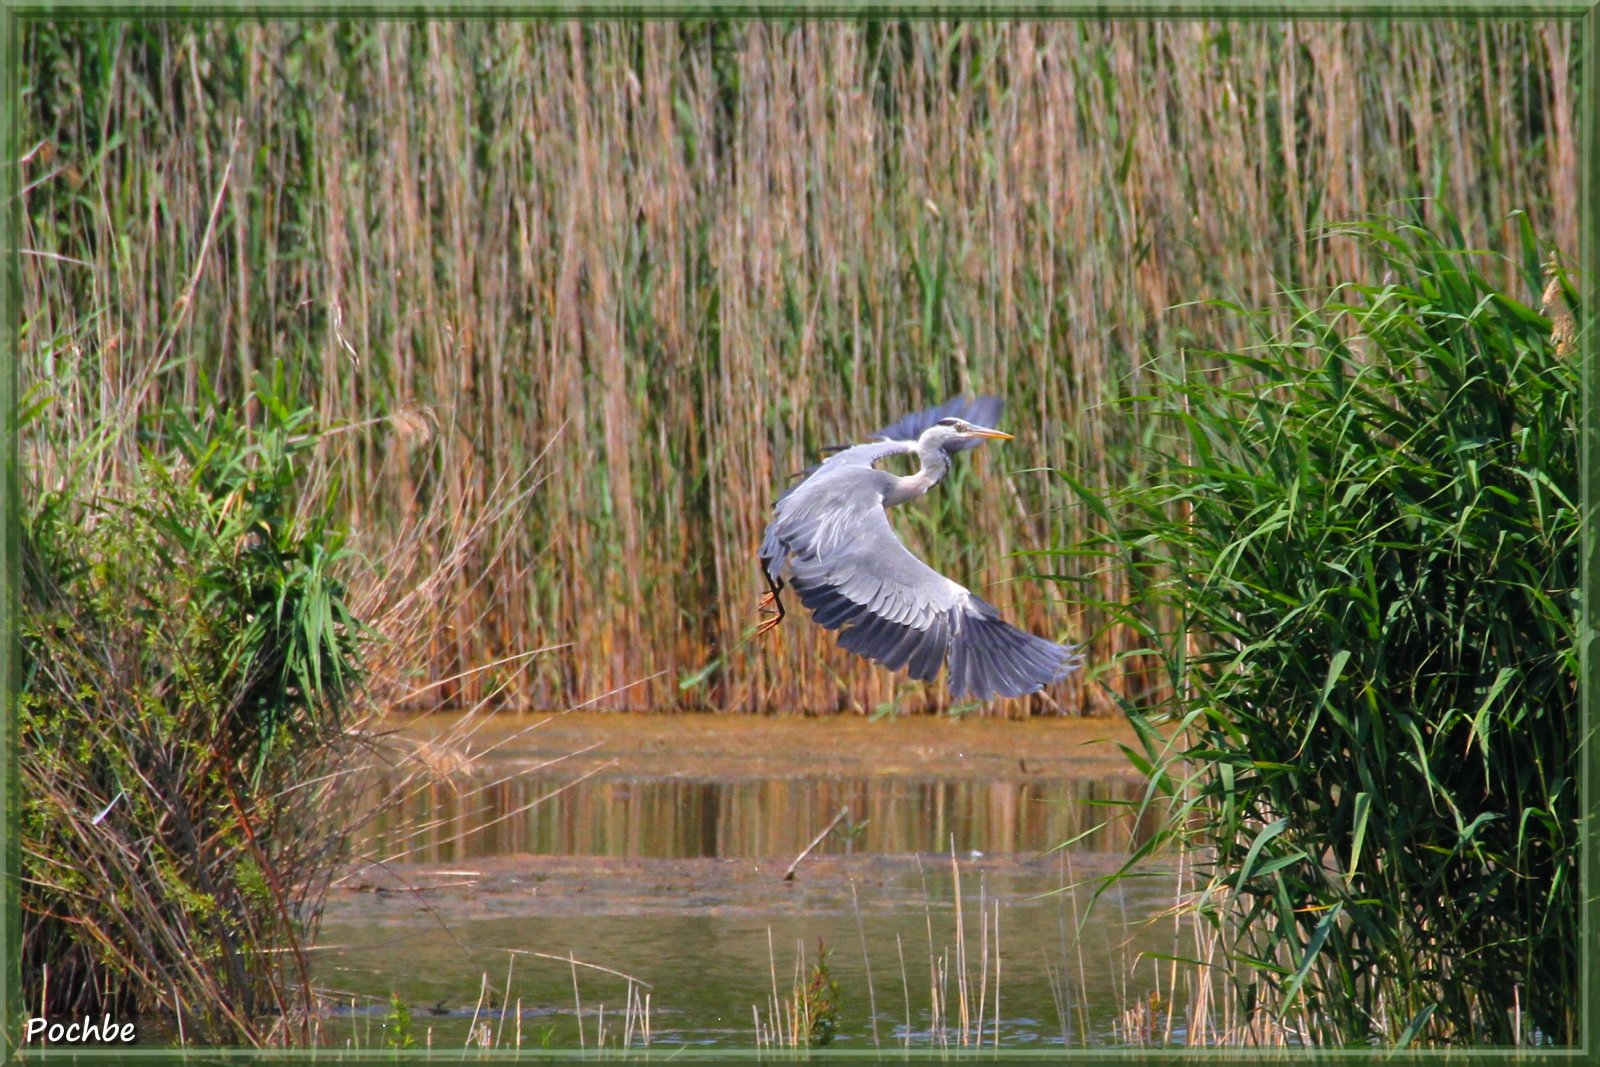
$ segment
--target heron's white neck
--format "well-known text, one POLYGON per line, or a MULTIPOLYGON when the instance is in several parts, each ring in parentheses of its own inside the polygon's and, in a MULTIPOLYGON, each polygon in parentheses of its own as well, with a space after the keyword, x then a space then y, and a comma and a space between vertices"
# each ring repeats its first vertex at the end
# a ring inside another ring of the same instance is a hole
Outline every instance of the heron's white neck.
POLYGON ((924 495, 945 476, 950 464, 948 453, 939 445, 930 441, 921 441, 917 452, 922 465, 917 473, 899 479, 898 484, 885 496, 884 506, 892 506, 924 495))

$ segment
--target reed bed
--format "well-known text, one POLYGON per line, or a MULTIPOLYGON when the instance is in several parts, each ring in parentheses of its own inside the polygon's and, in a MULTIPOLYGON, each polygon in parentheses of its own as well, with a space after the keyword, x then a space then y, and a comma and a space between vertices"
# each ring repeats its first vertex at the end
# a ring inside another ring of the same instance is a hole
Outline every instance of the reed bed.
MULTIPOLYGON (((901 527, 914 547, 1039 632, 1087 642, 1091 663, 1110 664, 1137 639, 1101 612, 1032 580, 1015 553, 1068 545, 1102 520, 1069 502, 1044 467, 1104 486, 1136 476, 1142 423, 1118 402, 1149 387, 1149 362, 1198 338, 1224 349, 1245 341, 1199 301, 1227 297, 1255 307, 1280 288, 1321 287, 1374 265, 1354 241, 1314 239, 1319 227, 1423 196, 1465 221, 1469 242, 1503 235, 1516 208, 1561 247, 1577 247, 1573 22, 697 22, 30 22, 22 38, 23 387, 54 396, 50 418, 83 423, 197 401, 206 382, 241 401, 255 372, 283 358, 305 375, 322 424, 347 427, 322 452, 357 547, 376 561, 433 515, 490 518, 436 595, 412 604, 429 645, 419 704, 564 706, 606 692, 608 706, 810 711, 942 708, 945 695, 857 662, 799 619, 758 645, 746 640, 762 588, 753 552, 775 493, 825 445, 859 438, 909 409, 966 389, 1002 393, 1015 442, 976 457, 901 527), (518 482, 541 456, 538 509, 490 513, 497 489, 518 482), (558 640, 571 645, 519 671, 464 671, 558 640)), ((1101 711, 1149 683, 1112 665, 1080 683, 988 711, 1101 711)), ((1072 577, 1098 584, 1088 602, 1121 602, 1125 579, 1064 560, 1072 577)), ((416 548, 437 561, 462 542, 439 530, 416 548)), ((25 432, 24 465, 49 463, 25 432)))
POLYGON ((1134 854, 1180 844, 1206 877, 1186 906, 1217 938, 1237 1006, 1316 1045, 1567 1045, 1576 1040, 1580 973, 1576 879, 1580 864, 1578 617, 1582 543, 1578 341, 1590 327, 1581 291, 1531 227, 1500 250, 1474 250, 1459 229, 1391 219, 1348 229, 1387 262, 1381 281, 1286 297, 1294 328, 1264 330, 1259 345, 1221 356, 1231 373, 1172 380, 1164 401, 1164 460, 1144 482, 1082 497, 1116 522, 1099 549, 1106 564, 1136 577, 1142 594, 1125 614, 1150 640, 1146 655, 1171 679, 1168 701, 1126 708, 1143 741, 1130 755, 1150 781, 1139 811, 1159 816, 1160 827, 1134 854), (1509 264, 1523 275, 1513 288, 1490 280, 1509 264))

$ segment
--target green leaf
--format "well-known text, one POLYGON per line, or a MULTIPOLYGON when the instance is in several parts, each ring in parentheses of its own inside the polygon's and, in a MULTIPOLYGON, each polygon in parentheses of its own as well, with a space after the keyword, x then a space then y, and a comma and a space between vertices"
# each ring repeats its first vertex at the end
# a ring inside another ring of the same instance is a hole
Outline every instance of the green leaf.
POLYGON ((1348 887, 1358 870, 1371 807, 1371 797, 1369 793, 1362 791, 1356 794, 1353 799, 1354 821, 1351 850, 1344 881, 1348 887))
POLYGON ((1315 928, 1297 968, 1283 988, 1279 1012, 1280 1018, 1287 1015, 1327 938, 1343 909, 1342 903, 1331 906, 1315 928))
POLYGON ((1286 830, 1289 825, 1289 817, 1283 817, 1262 828, 1253 841, 1234 879, 1234 884, 1241 888, 1251 879, 1254 865, 1257 858, 1266 844, 1286 830))

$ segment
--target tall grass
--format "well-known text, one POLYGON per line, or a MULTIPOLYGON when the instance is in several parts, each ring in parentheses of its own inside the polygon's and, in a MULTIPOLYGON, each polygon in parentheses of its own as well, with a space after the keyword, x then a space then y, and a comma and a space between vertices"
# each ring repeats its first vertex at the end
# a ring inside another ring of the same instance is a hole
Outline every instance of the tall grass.
MULTIPOLYGON (((277 364, 256 374, 245 398, 221 396, 201 374, 193 405, 172 397, 147 414, 121 393, 88 390, 94 379, 69 334, 45 345, 39 355, 65 372, 33 383, 19 413, 31 454, 22 479, 18 756, 22 986, 27 1009, 43 1017, 138 1016, 142 1039, 204 1044, 308 1044, 318 1040, 321 1004, 305 953, 348 836, 394 799, 366 787, 376 759, 363 726, 414 691, 426 636, 415 603, 437 605, 487 525, 527 502, 527 484, 504 488, 478 516, 429 515, 399 532, 379 556, 356 557, 346 543, 328 447, 350 428, 323 425, 303 396, 304 379, 277 364), (347 805, 357 796, 375 805, 371 811, 347 805)), ((429 771, 413 760, 411 777, 385 779, 404 792, 429 771)))
POLYGON ((18 722, 23 977, 29 1010, 44 1016, 139 1013, 198 1043, 306 1040, 313 1006, 305 951, 344 833, 320 816, 347 737, 344 721, 360 685, 362 635, 341 578, 343 550, 327 492, 299 496, 318 431, 280 372, 256 383, 262 422, 252 431, 213 397, 201 412, 168 411, 161 433, 99 433, 71 449, 73 477, 51 489, 36 485, 24 525, 20 626, 23 667, 18 722), (84 469, 118 452, 130 466, 112 486, 86 481, 84 469))
MULTIPOLYGON (((939 706, 943 689, 903 685, 797 621, 761 644, 743 643, 762 587, 752 555, 775 493, 825 445, 857 438, 913 407, 967 388, 1003 393, 1016 442, 978 456, 904 525, 912 545, 1040 632, 1090 640, 1090 660, 1108 664, 1135 639, 1091 608, 1024 581, 1010 552, 1060 544, 1096 516, 1059 506, 1042 468, 1074 469, 1105 485, 1133 476, 1140 431, 1115 405, 1148 387, 1147 359, 1201 334, 1244 343, 1195 300, 1221 296, 1257 305, 1286 281, 1313 287, 1370 272, 1376 261, 1357 241, 1306 239, 1318 225, 1409 197, 1436 196, 1482 242, 1518 207, 1563 247, 1576 247, 1573 24, 1565 22, 1158 23, 702 22, 632 23, 29 23, 23 36, 24 384, 58 380, 86 419, 113 399, 135 411, 197 402, 203 376, 234 397, 275 357, 296 360, 324 422, 362 427, 327 446, 357 549, 376 552, 432 514, 473 515, 544 454, 542 506, 523 519, 498 518, 451 579, 449 610, 423 603, 432 681, 559 639, 572 647, 514 678, 479 671, 426 691, 428 701, 469 704, 508 680, 507 701, 553 706, 616 690, 610 705, 817 710, 939 706), (438 429, 425 456, 402 440, 404 414, 438 429)), ((1109 709, 1105 689, 1074 682, 1026 708, 1109 709)), ((1096 599, 1122 600, 1121 577, 1100 573, 1096 599)), ((1117 694, 1143 684, 1108 670, 1099 677, 1117 694)))
POLYGON ((1212 357, 1163 385, 1156 436, 1167 456, 1141 483, 1105 496, 1083 489, 1086 503, 1114 517, 1104 559, 1138 586, 1123 616, 1144 634, 1174 696, 1164 705, 1128 705, 1147 742, 1133 757, 1150 772, 1149 806, 1167 805, 1168 823, 1148 848, 1176 839, 1203 848, 1210 874, 1188 905, 1214 929, 1244 1012, 1319 1044, 1570 1044, 1576 1040, 1579 979, 1577 618, 1580 538, 1576 344, 1585 310, 1524 217, 1518 241, 1504 255, 1474 250, 1459 227, 1377 222, 1342 229, 1386 265, 1382 281, 1344 286, 1324 303, 1290 295, 1286 330, 1262 320, 1260 344, 1212 357))

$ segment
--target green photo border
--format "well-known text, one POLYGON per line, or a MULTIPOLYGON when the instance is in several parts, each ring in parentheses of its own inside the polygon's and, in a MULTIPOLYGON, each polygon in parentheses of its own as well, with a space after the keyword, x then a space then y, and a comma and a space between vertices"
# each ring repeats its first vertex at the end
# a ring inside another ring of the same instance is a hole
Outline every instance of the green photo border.
POLYGON ((1600 686, 1596 682, 1600 604, 1600 553, 1595 535, 1600 516, 1600 384, 1597 380, 1595 314, 1600 298, 1600 149, 1595 132, 1600 89, 1600 0, 1319 0, 1296 4, 1275 0, 1138 0, 966 3, 945 0, 906 0, 884 5, 846 0, 530 0, 436 0, 430 3, 282 0, 259 3, 74 0, 0 0, 0 161, 0 202, 6 206, 0 230, 0 409, 5 421, 0 437, 0 693, 6 713, 0 731, 0 858, 4 897, 0 905, 0 1062, 57 1063, 365 1063, 502 1061, 573 1062, 599 1058, 613 1062, 884 1061, 1030 1061, 1261 1063, 1267 1061, 1494 1063, 1546 1060, 1592 1062, 1596 1044, 1600 915, 1600 843, 1594 840, 1600 797, 1600 686), (1031 18, 1291 18, 1302 20, 1489 17, 1574 19, 1579 25, 1579 261, 1588 327, 1578 339, 1582 373, 1582 605, 1578 622, 1584 743, 1580 754, 1581 956, 1579 1046, 1552 1050, 1007 1050, 857 1050, 653 1049, 640 1053, 551 1050, 294 1050, 138 1048, 21 1049, 19 854, 15 826, 15 734, 19 657, 17 615, 19 476, 16 446, 20 284, 18 172, 19 43, 28 23, 66 17, 187 18, 209 15, 243 18, 320 17, 443 18, 771 16, 822 18, 845 16, 1031 18))

